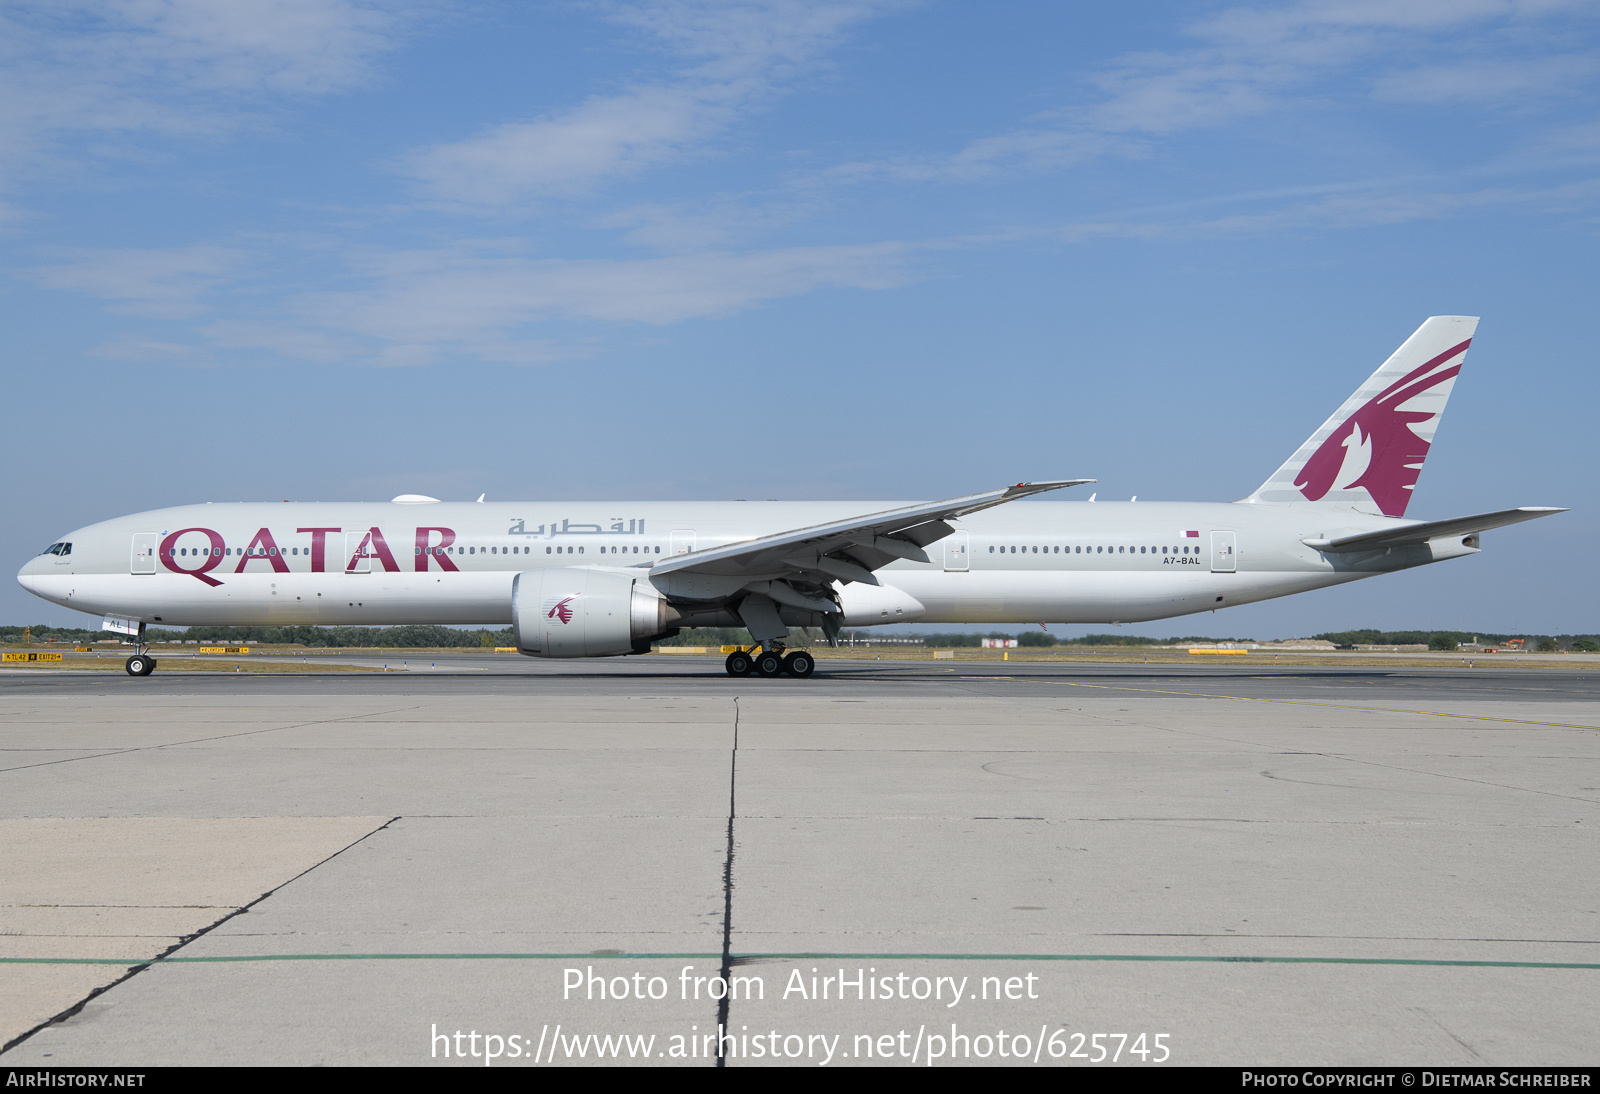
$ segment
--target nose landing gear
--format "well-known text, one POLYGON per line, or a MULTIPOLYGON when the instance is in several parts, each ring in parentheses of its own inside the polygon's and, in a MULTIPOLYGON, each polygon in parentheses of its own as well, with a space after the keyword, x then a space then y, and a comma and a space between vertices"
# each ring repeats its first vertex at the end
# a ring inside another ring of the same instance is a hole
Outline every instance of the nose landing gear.
POLYGON ((154 670, 156 666, 156 660, 148 654, 144 638, 145 634, 145 624, 140 621, 134 641, 135 645, 135 653, 125 661, 125 670, 131 676, 140 677, 149 676, 154 670))

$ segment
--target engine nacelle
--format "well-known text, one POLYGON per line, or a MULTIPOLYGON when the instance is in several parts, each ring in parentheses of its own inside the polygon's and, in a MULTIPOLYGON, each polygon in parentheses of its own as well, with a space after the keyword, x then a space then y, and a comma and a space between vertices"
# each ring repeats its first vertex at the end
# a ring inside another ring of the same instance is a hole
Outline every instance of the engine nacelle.
POLYGON ((564 567, 523 572, 514 579, 512 595, 513 631, 519 651, 527 655, 553 658, 606 656, 648 652, 651 639, 670 636, 678 614, 638 572, 593 567, 564 567))
POLYGON ((844 585, 840 590, 840 600, 843 611, 842 623, 846 626, 865 626, 917 621, 927 612, 925 606, 910 594, 892 585, 873 586, 856 582, 844 585))

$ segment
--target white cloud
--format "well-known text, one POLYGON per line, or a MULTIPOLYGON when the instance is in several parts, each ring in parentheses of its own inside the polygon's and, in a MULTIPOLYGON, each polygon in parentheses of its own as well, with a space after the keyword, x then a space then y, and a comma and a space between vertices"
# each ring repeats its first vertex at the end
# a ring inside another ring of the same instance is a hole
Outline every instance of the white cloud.
POLYGON ((206 310, 203 297, 229 280, 247 257, 243 251, 223 247, 196 246, 176 249, 82 249, 57 252, 62 261, 23 270, 22 275, 42 287, 86 293, 113 302, 109 309, 115 313, 160 318, 185 318, 206 310))
POLYGON ((363 259, 354 275, 369 287, 348 291, 309 293, 280 303, 272 320, 227 318, 202 327, 200 333, 215 347, 239 350, 264 350, 281 356, 328 363, 427 364, 450 352, 490 360, 535 363, 599 352, 599 346, 579 338, 564 344, 539 331, 542 325, 558 322, 665 325, 692 319, 725 317, 772 300, 830 287, 888 290, 916 277, 909 265, 912 246, 888 243, 872 245, 807 247, 753 252, 726 251, 634 260, 565 260, 506 255, 486 246, 372 254, 363 259))
MULTIPOLYGON (((1188 239, 1222 238, 1316 229, 1347 229, 1456 218, 1489 208, 1536 213, 1572 213, 1600 206, 1600 179, 1587 179, 1558 185, 1541 187, 1491 187, 1465 191, 1444 191, 1420 186, 1401 190, 1391 186, 1352 187, 1303 200, 1292 198, 1266 210, 1199 218, 1112 217, 1074 223, 1052 234, 1066 242, 1075 243, 1108 237, 1188 239)), ((1242 195, 1239 199, 1257 207, 1263 204, 1261 195, 1242 195)))
POLYGON ((1592 52, 1573 52, 1560 28, 1592 21, 1598 9, 1579 0, 1516 3, 1511 0, 1310 0, 1286 6, 1234 7, 1194 23, 1183 31, 1195 44, 1185 49, 1130 53, 1080 78, 1085 93, 1076 105, 1039 114, 1032 125, 975 140, 953 155, 887 157, 831 169, 822 178, 841 181, 875 178, 969 181, 1020 171, 1052 170, 1110 156, 1149 155, 1159 139, 1301 108, 1322 109, 1339 101, 1527 105, 1529 97, 1567 94, 1600 71, 1600 59, 1592 52))
POLYGON ((825 286, 883 289, 906 283, 910 276, 905 266, 907 247, 898 243, 865 245, 805 247, 753 252, 713 252, 630 260, 538 259, 489 255, 465 249, 387 254, 370 261, 368 272, 377 284, 368 291, 320 294, 303 299, 299 309, 325 328, 344 329, 388 341, 422 344, 473 339, 485 332, 504 332, 529 323, 556 319, 658 324, 731 315, 768 300, 801 294, 825 286))
POLYGON ((1600 72, 1600 53, 1590 52, 1542 57, 1537 62, 1476 59, 1445 65, 1425 66, 1385 76, 1373 82, 1373 96, 1379 100, 1402 103, 1501 102, 1509 101, 1524 105, 1531 99, 1578 95, 1600 72))
POLYGON ((0 173, 9 178, 107 151, 67 147, 69 139, 155 133, 201 135, 221 133, 260 113, 272 96, 314 96, 353 86, 369 78, 375 57, 393 45, 400 17, 383 5, 344 0, 56 0, 50 3, 16 3, 0 14, 0 173))
POLYGON ((698 207, 681 204, 647 203, 596 216, 590 222, 595 228, 624 229, 622 239, 630 244, 664 252, 723 251, 733 249, 740 241, 779 228, 791 226, 817 211, 818 203, 786 194, 779 198, 762 200, 715 198, 698 207))
POLYGON ((282 357, 328 364, 422 365, 450 352, 498 361, 537 363, 600 353, 602 335, 581 333, 562 343, 539 330, 552 322, 665 326, 691 319, 724 317, 779 299, 826 288, 891 289, 918 277, 910 262, 917 247, 903 243, 802 247, 761 251, 722 250, 633 260, 531 258, 515 253, 516 242, 490 241, 431 250, 370 252, 352 261, 345 277, 365 287, 276 297, 263 307, 241 288, 259 272, 262 256, 225 247, 60 252, 60 261, 20 272, 43 288, 81 293, 107 301, 109 312, 156 320, 187 320, 215 310, 223 315, 192 330, 204 345, 143 333, 126 333, 95 348, 101 357, 200 365, 228 357, 215 351, 259 351, 282 357), (218 310, 208 298, 226 295, 229 307, 218 310))
POLYGON ((501 125, 480 136, 462 142, 434 147, 410 157, 407 167, 436 197, 471 205, 498 206, 511 204, 530 196, 570 195, 584 192, 600 179, 631 173, 672 159, 683 146, 706 138, 729 119, 732 95, 727 88, 680 89, 650 87, 619 96, 592 98, 566 115, 530 122, 501 125))
POLYGON ((89 352, 95 356, 117 360, 171 364, 193 367, 215 362, 214 356, 201 347, 190 344, 167 341, 130 334, 125 334, 92 348, 89 352))
POLYGON ((684 66, 661 79, 641 81, 618 93, 591 96, 575 107, 526 120, 496 125, 469 139, 418 150, 403 158, 400 169, 418 180, 429 195, 443 202, 485 207, 503 207, 539 197, 580 195, 604 182, 677 160, 712 140, 770 100, 786 82, 807 69, 853 25, 903 3, 859 2, 810 3, 800 0, 679 0, 647 7, 629 5, 612 8, 613 19, 649 35, 684 66))

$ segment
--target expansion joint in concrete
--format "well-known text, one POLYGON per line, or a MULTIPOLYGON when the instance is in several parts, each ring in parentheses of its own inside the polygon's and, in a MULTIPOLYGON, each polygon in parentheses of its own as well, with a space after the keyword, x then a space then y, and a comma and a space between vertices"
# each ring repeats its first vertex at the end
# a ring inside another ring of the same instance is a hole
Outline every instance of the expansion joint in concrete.
POLYGON ((193 942, 238 916, 247 913, 283 888, 328 863, 377 833, 384 830, 401 818, 397 816, 303 870, 244 905, 237 908, 202 929, 181 937, 172 945, 150 959, 133 965, 120 977, 110 983, 97 988, 73 1005, 24 1032, 0 1046, 0 1056, 26 1041, 41 1030, 68 1020, 81 1012, 87 1003, 141 973, 173 956, 193 942))
POLYGON ((725 1066, 724 1041, 723 1036, 728 1028, 731 993, 731 970, 733 963, 731 952, 731 918, 733 890, 733 866, 735 847, 736 791, 739 715, 738 696, 733 698, 733 730, 730 754, 730 769, 726 848, 723 875, 724 903, 721 967, 720 976, 725 990, 718 1004, 717 1019, 718 1046, 716 1064, 719 1068, 725 1066))

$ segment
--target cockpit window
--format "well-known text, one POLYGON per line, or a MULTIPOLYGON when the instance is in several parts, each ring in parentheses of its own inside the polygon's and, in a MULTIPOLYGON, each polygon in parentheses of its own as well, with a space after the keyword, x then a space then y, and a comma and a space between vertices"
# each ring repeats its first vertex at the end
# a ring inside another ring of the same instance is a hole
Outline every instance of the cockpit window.
POLYGON ((71 554, 72 546, 71 542, 65 542, 61 544, 60 556, 65 557, 71 554))
POLYGON ((61 548, 65 545, 62 543, 57 543, 53 544, 40 553, 41 555, 48 554, 57 555, 61 553, 61 548))

